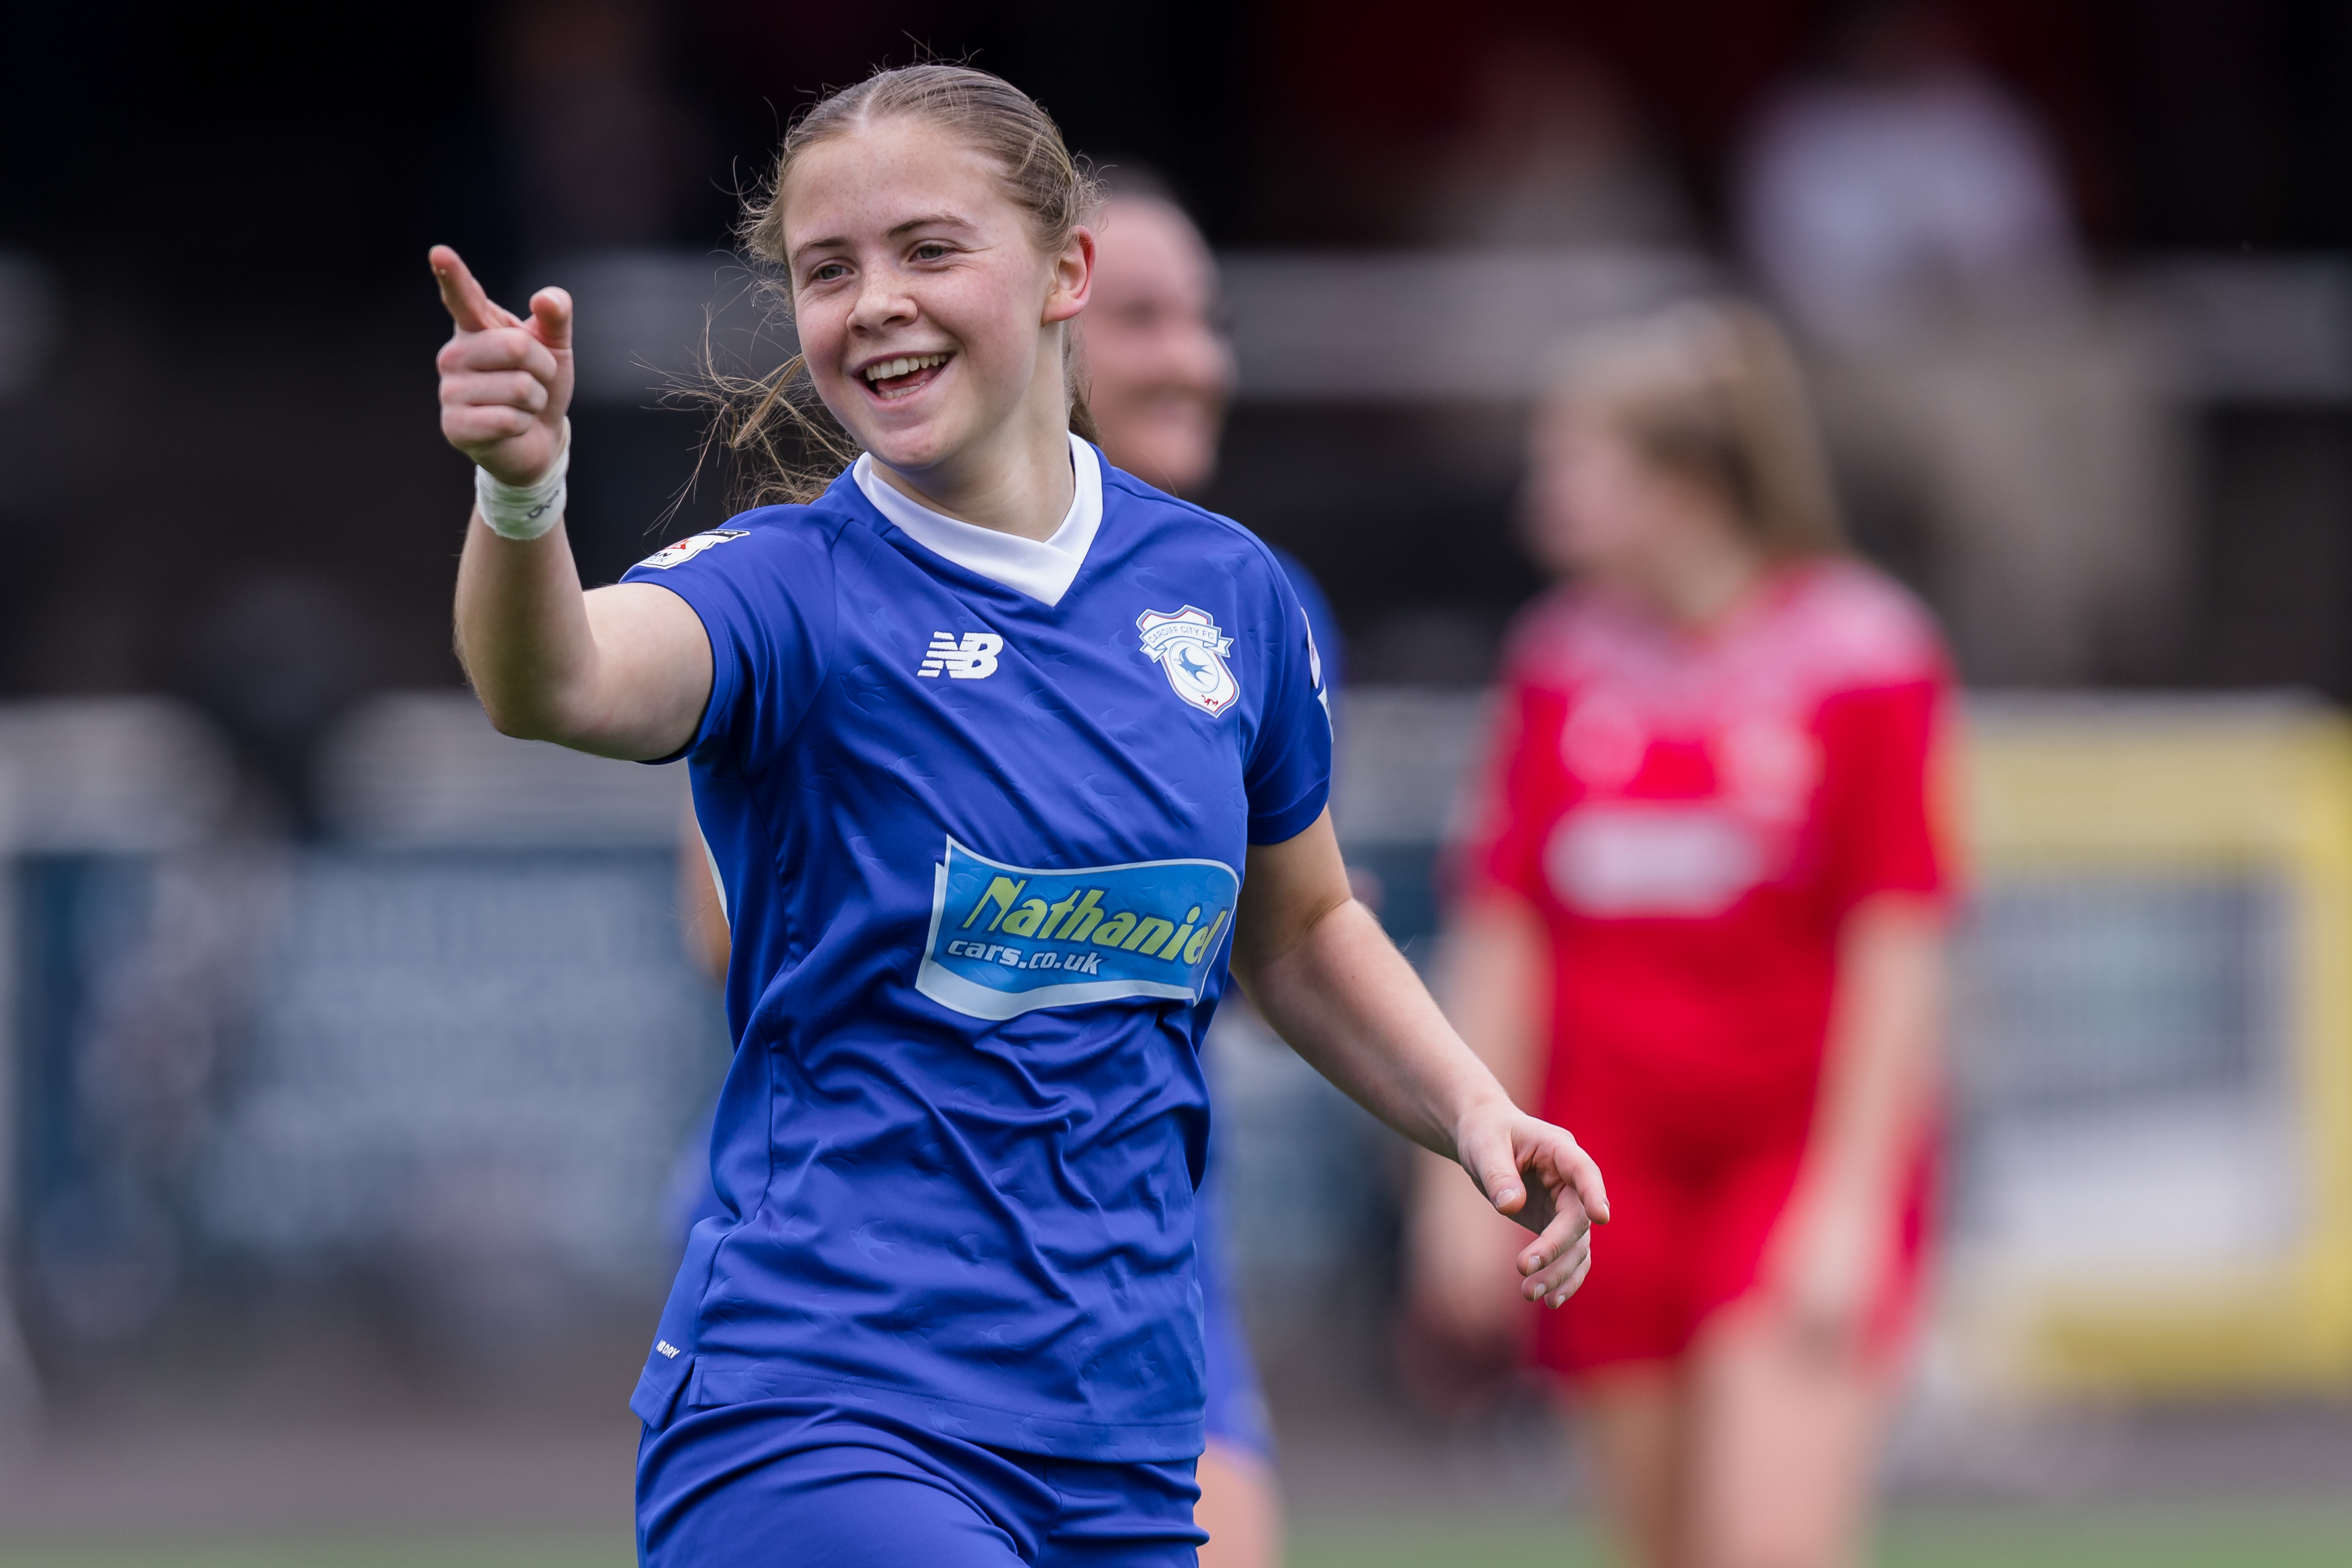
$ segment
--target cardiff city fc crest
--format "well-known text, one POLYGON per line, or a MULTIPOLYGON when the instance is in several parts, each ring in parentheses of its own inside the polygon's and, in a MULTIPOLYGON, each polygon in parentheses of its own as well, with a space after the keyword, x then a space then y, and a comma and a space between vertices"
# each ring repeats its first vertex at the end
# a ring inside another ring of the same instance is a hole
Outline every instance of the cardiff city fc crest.
POLYGON ((1148 610, 1138 618, 1141 651, 1160 665, 1178 697, 1215 717, 1227 710, 1239 697, 1238 685, 1223 657, 1233 645, 1207 612, 1188 604, 1173 614, 1148 610))

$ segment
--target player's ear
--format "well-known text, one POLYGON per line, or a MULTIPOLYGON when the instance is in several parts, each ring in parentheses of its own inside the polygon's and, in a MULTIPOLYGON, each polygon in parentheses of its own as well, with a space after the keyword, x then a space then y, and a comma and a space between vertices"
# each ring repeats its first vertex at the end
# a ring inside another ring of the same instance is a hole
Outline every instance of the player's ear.
POLYGON ((1081 313, 1089 300, 1097 246, 1092 230, 1084 225, 1077 225, 1061 252, 1052 258, 1052 286, 1045 302, 1042 321, 1048 325, 1070 319, 1081 313))

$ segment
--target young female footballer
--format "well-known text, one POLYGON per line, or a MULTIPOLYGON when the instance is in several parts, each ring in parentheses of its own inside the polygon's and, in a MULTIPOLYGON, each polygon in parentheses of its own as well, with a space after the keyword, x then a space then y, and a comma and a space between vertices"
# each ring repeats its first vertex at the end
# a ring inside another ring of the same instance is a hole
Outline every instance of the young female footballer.
MULTIPOLYGON (((562 529, 572 318, 567 296, 543 289, 520 319, 491 304, 452 251, 431 256, 457 330, 440 354, 444 434, 480 466, 457 597, 459 650, 498 727, 614 758, 689 760, 697 810, 723 883, 734 943, 727 991, 738 1047, 713 1134, 722 1218, 698 1225, 632 1404, 646 1427, 636 1485, 641 1550, 648 1563, 1173 1563, 1192 1561, 1202 1354, 1192 1216, 1207 1128, 1197 1044, 1231 966, 1265 1014, 1307 1058, 1410 1138, 1462 1163, 1494 1205, 1538 1233, 1518 1259, 1521 1294, 1557 1306, 1585 1276, 1588 1221, 1607 1216, 1598 1171, 1567 1134, 1520 1113, 1453 1030, 1348 886, 1325 808, 1330 738, 1304 615, 1265 548, 1244 530, 1111 469, 1089 442, 1070 333, 1092 285, 1087 187, 1049 118, 1010 84, 960 67, 883 72, 816 105, 787 135, 772 192, 747 217, 747 241, 786 281, 808 384, 861 455, 821 490, 777 477, 784 499, 656 553, 617 585, 583 595, 562 529)), ((793 392, 783 377, 725 436, 757 453, 793 392)))

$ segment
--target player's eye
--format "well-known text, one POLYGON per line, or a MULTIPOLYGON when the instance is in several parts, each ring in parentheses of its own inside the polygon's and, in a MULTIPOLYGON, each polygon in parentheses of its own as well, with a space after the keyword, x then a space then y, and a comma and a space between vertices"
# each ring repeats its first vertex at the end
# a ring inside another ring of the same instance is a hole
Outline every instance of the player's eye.
POLYGON ((848 275, 848 268, 845 263, 837 260, 820 263, 809 273, 807 281, 811 283, 820 283, 835 281, 848 275))
POLYGON ((919 261, 932 261, 943 259, 950 254, 950 247, 941 242, 932 241, 918 244, 912 251, 913 258, 919 261))

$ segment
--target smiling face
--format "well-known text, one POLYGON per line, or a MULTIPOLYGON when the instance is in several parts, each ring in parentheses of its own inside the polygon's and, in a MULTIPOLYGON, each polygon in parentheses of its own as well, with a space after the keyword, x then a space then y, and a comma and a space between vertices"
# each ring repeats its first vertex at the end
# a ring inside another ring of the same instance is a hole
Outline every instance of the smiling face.
POLYGON ((1028 214, 1005 194, 1001 172, 989 157, 925 123, 897 117, 811 145, 794 160, 780 195, 785 255, 802 349, 818 394, 856 441, 884 465, 940 495, 1002 481, 994 471, 1048 448, 1058 454, 1068 415, 1060 348, 1066 323, 1087 304, 1093 238, 1081 228, 1058 256, 1042 254, 1028 214))
POLYGON ((1217 443, 1234 378, 1233 356, 1217 320, 1217 287, 1213 263, 1197 231, 1181 211, 1162 200, 1129 197, 1112 202, 1099 242, 1092 300, 1083 322, 1090 384, 1089 401, 1111 463, 1178 495, 1192 494, 1206 485, 1214 471, 1217 443))

